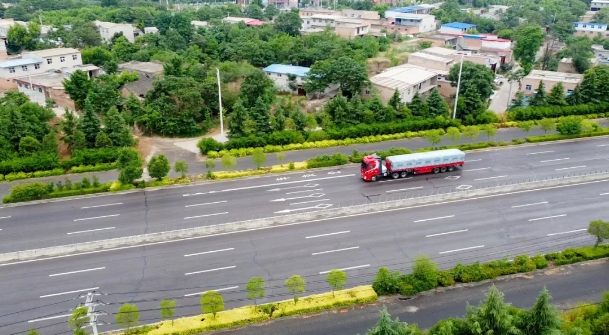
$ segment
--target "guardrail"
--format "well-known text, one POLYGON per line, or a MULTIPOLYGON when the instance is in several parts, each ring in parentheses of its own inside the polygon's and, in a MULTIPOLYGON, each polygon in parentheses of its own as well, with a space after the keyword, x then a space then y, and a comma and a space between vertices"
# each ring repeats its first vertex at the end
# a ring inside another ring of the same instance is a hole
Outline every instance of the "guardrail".
POLYGON ((417 205, 438 203, 481 196, 503 195, 518 191, 528 191, 585 182, 609 180, 609 170, 604 170, 585 173, 573 174, 530 180, 511 181, 464 189, 438 189, 425 192, 414 192, 401 197, 378 197, 374 199, 369 198, 359 203, 353 202, 347 205, 295 214, 237 220, 222 223, 206 221, 207 225, 194 227, 186 227, 182 224, 156 226, 143 229, 121 231, 108 234, 98 234, 87 236, 43 241, 7 246, 0 249, 0 262, 31 259, 41 257, 57 256, 73 253, 107 249, 188 238, 209 236, 298 224, 356 214, 370 214, 381 211, 404 208, 417 205))

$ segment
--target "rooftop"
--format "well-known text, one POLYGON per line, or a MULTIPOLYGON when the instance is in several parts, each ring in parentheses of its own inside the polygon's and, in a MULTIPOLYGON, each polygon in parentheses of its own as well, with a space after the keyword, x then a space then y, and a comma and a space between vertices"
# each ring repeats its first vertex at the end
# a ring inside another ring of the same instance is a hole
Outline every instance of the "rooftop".
POLYGON ((310 68, 306 67, 278 64, 272 64, 263 69, 264 72, 274 73, 281 74, 291 74, 295 75, 299 77, 305 77, 308 72, 309 72, 310 68))
POLYGON ((340 15, 321 14, 317 14, 310 16, 307 18, 318 19, 324 19, 335 20, 344 19, 344 17, 340 15))
POLYGON ((69 75, 63 72, 48 72, 46 73, 24 77, 15 78, 14 80, 32 84, 33 85, 45 87, 53 87, 64 89, 63 82, 64 80, 69 78, 69 75))
POLYGON ((397 66, 388 69, 370 78, 370 81, 374 84, 388 88, 402 90, 406 89, 423 82, 429 79, 437 76, 437 74, 421 67, 403 66, 397 66))
POLYGON ((429 54, 436 55, 447 56, 455 54, 457 52, 453 49, 450 49, 442 47, 432 47, 421 50, 421 52, 429 54))
POLYGON ((527 79, 539 80, 548 81, 553 81, 569 83, 574 83, 576 84, 582 81, 583 77, 583 74, 568 73, 549 71, 536 70, 532 70, 530 74, 524 78, 527 79))
POLYGON ((442 24, 442 26, 451 28, 462 29, 470 29, 476 27, 476 25, 475 24, 471 24, 458 22, 450 22, 452 23, 442 24))
POLYGON ((234 17, 227 17, 223 19, 222 20, 222 21, 230 23, 237 23, 242 22, 246 23, 255 19, 250 18, 234 17))
POLYGON ((606 26, 608 25, 604 23, 588 22, 573 22, 573 24, 578 24, 591 25, 595 25, 606 26))
POLYGON ((76 54, 74 53, 80 54, 80 51, 76 49, 72 48, 54 48, 52 49, 47 49, 35 51, 25 51, 21 54, 24 56, 31 56, 43 58, 71 54, 76 54))
POLYGON ((447 64, 454 62, 454 60, 452 59, 442 57, 430 54, 428 54, 421 52, 416 52, 414 53, 409 56, 413 56, 427 59, 427 60, 439 62, 443 62, 447 64))
POLYGON ((3 61, 0 61, 0 68, 6 68, 20 66, 39 63, 42 63, 42 59, 38 58, 21 58, 19 59, 15 59, 3 61))
POLYGON ((144 77, 136 81, 125 84, 123 87, 134 94, 139 97, 145 97, 146 93, 152 89, 154 83, 153 79, 144 77))
POLYGON ((407 13, 398 12, 395 16, 397 18, 417 18, 422 19, 424 18, 435 17, 434 15, 426 14, 407 13))
POLYGON ((266 24, 266 22, 254 19, 255 20, 248 21, 246 24, 249 26, 260 26, 266 24))
POLYGON ((592 0, 591 3, 609 3, 609 0, 592 0))
POLYGON ((433 39, 442 40, 446 41, 456 39, 459 37, 455 35, 450 35, 436 34, 438 35, 434 35, 425 37, 427 39, 433 39))
POLYGON ((124 24, 126 23, 121 24, 117 23, 100 21, 96 20, 94 23, 97 27, 106 28, 110 28, 118 26, 133 26, 130 24, 124 24))
POLYGON ((419 69, 435 73, 438 75, 448 76, 449 72, 450 71, 434 69, 428 68, 421 66, 416 65, 407 63, 403 64, 396 67, 405 68, 412 68, 419 69))
POLYGON ((435 6, 426 4, 422 4, 420 5, 415 5, 406 7, 391 9, 390 11, 403 13, 407 13, 414 12, 418 10, 429 9, 435 8, 435 6))
POLYGON ((203 21, 193 20, 192 22, 191 20, 191 25, 198 26, 208 26, 208 22, 207 21, 203 21))
POLYGON ((131 61, 124 63, 118 64, 119 70, 124 70, 144 72, 151 73, 162 73, 164 68, 162 64, 154 62, 147 62, 131 61))

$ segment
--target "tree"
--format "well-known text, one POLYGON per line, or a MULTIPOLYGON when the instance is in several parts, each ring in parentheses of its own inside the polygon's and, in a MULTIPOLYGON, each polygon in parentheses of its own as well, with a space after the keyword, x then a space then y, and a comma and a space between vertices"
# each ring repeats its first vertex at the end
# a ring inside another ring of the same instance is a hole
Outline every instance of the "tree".
POLYGON ((126 329, 125 333, 128 334, 131 327, 138 325, 140 317, 139 311, 136 305, 127 303, 125 303, 120 307, 116 316, 116 321, 118 325, 126 329))
POLYGON ((384 307, 380 312, 380 318, 376 325, 364 335, 414 335, 420 333, 416 327, 411 327, 406 323, 400 322, 398 318, 391 320, 391 316, 384 307))
MULTIPOLYGON (((461 75, 460 96, 465 94, 468 88, 472 89, 479 95, 479 99, 483 102, 487 101, 492 94, 494 89, 493 82, 495 78, 493 71, 483 65, 474 63, 469 61, 464 61, 461 75)), ((451 67, 447 79, 451 81, 451 86, 456 87, 458 82, 460 64, 456 64, 451 67)))
POLYGON ((21 156, 29 156, 41 150, 41 145, 39 141, 35 138, 30 136, 26 136, 26 137, 21 138, 19 142, 19 152, 21 156))
POLYGON ((250 111, 250 116, 252 120, 256 122, 256 128, 259 135, 269 134, 272 130, 271 119, 270 106, 264 101, 262 97, 259 97, 256 101, 255 105, 250 111))
POLYGON ((436 287, 438 283, 438 271, 437 264, 431 261, 428 256, 417 256, 413 268, 412 276, 413 276, 415 280, 413 284, 415 291, 424 291, 432 289, 436 287))
POLYGON ((123 184, 131 184, 135 180, 141 177, 143 172, 141 166, 142 164, 141 159, 138 153, 135 149, 131 148, 123 148, 118 152, 117 164, 117 168, 120 172, 119 177, 119 181, 123 184))
POLYGON ((241 99, 237 99, 237 100, 233 106, 233 110, 230 116, 228 121, 229 135, 230 138, 237 138, 247 136, 246 123, 249 119, 249 117, 241 99))
POLYGON ((113 146, 113 145, 112 141, 104 131, 100 131, 97 135, 95 141, 95 148, 108 148, 113 146))
POLYGON ((168 174, 171 169, 169 162, 166 156, 162 154, 157 155, 151 158, 148 164, 148 171, 150 176, 158 180, 162 180, 168 174))
POLYGON ((582 102, 584 103, 595 104, 609 102, 609 96, 605 92, 609 92, 609 66, 595 66, 584 73, 584 76, 580 86, 582 102))
POLYGON ((478 138, 480 131, 479 127, 475 126, 468 126, 464 128, 463 133, 462 133, 464 137, 469 138, 472 142, 477 138, 478 138))
POLYGON ((465 92, 459 96, 459 100, 457 102, 457 117, 472 122, 479 115, 484 111, 486 106, 480 94, 474 85, 469 84, 463 86, 466 86, 465 92))
POLYGON ((81 51, 82 60, 84 64, 92 64, 98 66, 102 66, 113 59, 112 55, 110 51, 103 47, 95 47, 91 48, 86 48, 81 51))
POLYGON ((173 317, 175 314, 176 300, 164 299, 160 302, 160 315, 162 319, 171 319, 172 321, 172 327, 173 325, 173 317))
POLYGON ((592 41, 586 36, 581 36, 583 37, 578 37, 568 43, 567 50, 567 54, 571 57, 573 64, 575 68, 579 73, 583 73, 590 68, 590 60, 594 55, 592 49, 592 41))
POLYGON ((86 141, 85 135, 82 131, 78 130, 76 130, 73 135, 72 140, 71 147, 71 151, 72 153, 77 150, 87 149, 88 145, 87 140, 86 141))
POLYGON ((388 102, 388 105, 393 107, 395 110, 399 110, 401 109, 403 105, 399 92, 396 88, 392 96, 388 102))
POLYGON ((40 333, 35 329, 30 330, 27 334, 28 335, 40 335, 40 333))
POLYGON ((360 94, 363 88, 367 87, 371 84, 368 78, 368 72, 365 64, 359 63, 351 57, 344 56, 333 61, 330 67, 328 76, 331 83, 335 83, 339 85, 341 91, 350 97, 360 94))
POLYGON ((68 145, 68 149, 71 150, 73 141, 74 132, 78 130, 79 126, 79 121, 77 116, 73 112, 66 109, 66 111, 64 114, 64 119, 59 125, 59 129, 63 132, 63 136, 60 138, 68 145))
POLYGON ((595 247, 599 247, 597 246, 602 243, 604 240, 609 239, 609 222, 606 222, 602 220, 596 220, 590 222, 587 232, 592 235, 594 235, 597 239, 595 243, 595 247))
POLYGON ((80 130, 84 133, 88 148, 89 147, 94 147, 96 138, 101 129, 100 124, 100 120, 95 114, 94 110, 91 108, 85 108, 85 112, 80 123, 80 130))
POLYGON ((274 22, 274 26, 277 31, 283 32, 291 36, 296 36, 300 35, 300 30, 302 26, 302 20, 297 12, 291 11, 289 12, 281 13, 275 18, 274 22))
POLYGON ((256 68, 246 75, 240 89, 240 96, 243 106, 247 109, 254 108, 259 97, 265 105, 270 106, 275 97, 274 82, 262 71, 256 68))
POLYGON ((46 152, 53 153, 58 153, 59 151, 59 143, 57 137, 57 133, 54 131, 52 131, 43 137, 41 145, 41 150, 46 152))
POLYGON ((77 330, 81 329, 90 322, 90 319, 88 315, 88 311, 87 307, 82 306, 77 308, 72 311, 72 314, 68 320, 69 326, 75 330, 77 330))
POLYGON ((177 173, 181 173, 181 178, 185 178, 186 177, 186 173, 188 173, 188 169, 189 167, 187 162, 182 160, 179 160, 174 163, 174 171, 177 173))
POLYGON ((489 290, 484 301, 477 307, 468 306, 468 310, 466 318, 466 323, 470 332, 475 335, 491 334, 498 335, 514 335, 519 334, 514 316, 510 312, 510 304, 504 303, 503 294, 493 285, 489 290))
POLYGON ((480 129, 487 137, 487 141, 490 141, 490 137, 493 136, 495 136, 497 133, 497 129, 494 125, 490 124, 485 124, 480 127, 480 129))
POLYGON ((446 137, 453 142, 459 142, 461 139, 461 133, 458 127, 448 127, 446 131, 446 137))
POLYGON ((522 131, 527 132, 531 131, 534 127, 535 125, 534 121, 523 121, 518 123, 518 126, 522 131))
POLYGON ((411 101, 407 104, 408 107, 411 111, 413 116, 418 116, 425 117, 429 115, 429 107, 427 103, 421 96, 417 91, 413 97, 411 101))
POLYGON ((252 154, 252 158, 253 162, 257 165, 257 169, 260 169, 261 165, 266 161, 266 156, 264 153, 263 148, 255 148, 252 154))
POLYGON ((522 325, 525 325, 525 333, 531 335, 557 335, 561 334, 561 326, 562 320, 559 314, 553 305, 550 303, 551 297, 547 289, 545 287, 539 294, 533 307, 523 315, 522 325))
POLYGON ((540 26, 536 24, 526 24, 518 27, 518 28, 515 32, 515 38, 514 40, 516 45, 513 52, 515 58, 524 70, 526 74, 530 73, 536 60, 535 58, 538 50, 544 39, 544 35, 540 26))
POLYGON ((208 291, 203 293, 201 297, 200 302, 203 313, 212 313, 214 320, 217 313, 224 310, 224 302, 223 298, 221 294, 215 291, 208 291))
POLYGON ((107 113, 104 119, 104 126, 105 124, 104 132, 106 132, 114 145, 120 147, 129 147, 134 144, 134 140, 129 128, 129 127, 122 116, 115 107, 111 107, 107 113))
POLYGON ((546 99, 546 95, 545 86, 542 80, 539 84, 537 90, 533 96, 529 101, 529 105, 533 107, 543 106, 547 105, 546 99))
POLYGON ((277 160, 281 163, 282 163, 286 156, 287 155, 283 152, 277 152, 276 155, 277 160))
POLYGON ((81 70, 75 70, 69 78, 64 80, 63 83, 65 91, 69 96, 75 103, 77 110, 84 108, 87 95, 93 82, 89 79, 88 74, 81 70))
POLYGON ((265 16, 266 19, 271 20, 276 16, 280 14, 280 12, 275 5, 270 4, 265 8, 264 12, 265 16))
POLYGON ((551 90, 549 95, 547 96, 546 100, 547 104, 557 106, 566 106, 567 102, 565 98, 565 90, 563 84, 559 81, 551 90))
POLYGON ((326 281, 328 283, 332 290, 333 296, 335 296, 335 291, 338 290, 342 290, 348 280, 348 278, 345 272, 341 270, 333 269, 327 275, 326 281))
POLYGON ((545 133, 549 132, 547 131, 552 131, 556 129, 556 124, 554 120, 545 118, 543 119, 538 121, 538 124, 540 128, 544 130, 545 133))
POLYGON ((425 136, 427 140, 431 143, 432 147, 432 149, 434 148, 436 147, 434 146, 442 141, 442 137, 444 133, 439 130, 428 130, 425 136))
POLYGON ((580 84, 577 84, 572 93, 568 96, 565 99, 568 105, 573 106, 583 104, 583 98, 581 92, 581 88, 580 84))
POLYGON ((296 304, 298 300, 298 298, 297 294, 305 292, 305 288, 306 282, 301 276, 297 275, 293 275, 285 281, 285 285, 289 293, 292 293, 294 298, 293 297, 295 305, 296 304))
POLYGON ((255 303, 256 307, 257 305, 257 299, 259 298, 263 298, 265 295, 265 282, 263 278, 261 277, 254 277, 250 279, 246 285, 246 289, 248 293, 247 296, 248 299, 253 299, 255 303))
POLYGON ((591 22, 601 23, 605 24, 609 24, 609 8, 602 8, 598 11, 596 11, 593 17, 591 22))
POLYGON ((568 116, 560 119, 556 127, 559 133, 566 135, 574 135, 578 134, 582 132, 582 119, 576 116, 568 116))
POLYGON ((228 154, 224 154, 221 159, 221 163, 225 168, 229 169, 237 165, 237 161, 236 158, 228 154))
POLYGON ((435 87, 431 92, 429 96, 427 97, 426 102, 429 108, 429 115, 433 117, 436 116, 448 116, 449 112, 449 107, 445 100, 443 99, 438 90, 435 87))

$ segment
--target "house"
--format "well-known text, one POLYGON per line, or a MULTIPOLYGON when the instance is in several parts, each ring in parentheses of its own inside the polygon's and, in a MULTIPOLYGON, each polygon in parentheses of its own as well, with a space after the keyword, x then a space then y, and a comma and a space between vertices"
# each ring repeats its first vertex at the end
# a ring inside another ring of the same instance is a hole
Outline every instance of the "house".
MULTIPOLYGON (((280 91, 285 92, 295 93, 299 95, 307 95, 303 87, 306 76, 310 69, 311 68, 298 66, 278 64, 272 64, 263 69, 263 70, 271 80, 275 83, 275 87, 280 91), (296 89, 292 90, 290 82, 294 84, 296 89)), ((332 84, 322 93, 327 93, 338 89, 337 84, 332 84)))
POLYGON ((488 7, 488 11, 484 11, 480 14, 480 18, 481 17, 494 20, 499 20, 501 17, 501 13, 505 13, 510 7, 511 6, 497 5, 489 5, 488 7))
POLYGON ((380 20, 381 18, 378 12, 376 11, 359 10, 349 9, 344 9, 342 10, 341 10, 339 15, 340 15, 347 18, 364 19, 371 20, 380 20))
POLYGON ((137 81, 125 84, 122 88, 121 91, 122 96, 128 97, 132 94, 143 100, 147 92, 152 89, 154 79, 158 76, 163 74, 163 64, 152 62, 129 61, 131 62, 122 63, 118 65, 119 72, 128 71, 133 72, 137 72, 139 77, 137 81))
MULTIPOLYGON (((385 17, 390 18, 388 17, 392 17, 398 13, 422 14, 428 14, 435 9, 439 8, 439 4, 438 6, 431 4, 421 4, 417 5, 392 9, 385 12, 385 17)), ((390 3, 390 1, 385 2, 379 2, 382 3, 390 3)))
POLYGON ((135 34, 133 26, 130 24, 121 24, 109 22, 105 22, 97 20, 93 22, 98 29, 103 41, 111 41, 115 34, 121 33, 129 42, 133 43, 135 40, 135 34))
POLYGON ((246 23, 255 19, 250 18, 236 17, 229 17, 231 16, 224 18, 223 17, 222 22, 223 22, 231 24, 237 24, 242 23, 240 22, 246 23))
POLYGON ((587 36, 591 38, 595 37, 599 33, 601 33, 603 37, 609 36, 607 33, 607 24, 590 22, 573 22, 574 27, 575 31, 573 36, 587 36))
POLYGON ((432 42, 432 46, 439 47, 449 47, 454 48, 457 44, 458 36, 452 35, 445 35, 435 34, 437 35, 433 35, 424 37, 420 37, 419 40, 432 42))
MULTIPOLYGON (((370 78, 373 88, 379 91, 381 100, 387 104, 397 88, 402 102, 406 103, 410 102, 416 93, 426 96, 431 90, 437 86, 437 73, 425 69, 417 66, 407 64, 402 65, 390 68, 370 78)), ((372 95, 371 89, 366 89, 362 94, 367 97, 372 95)))
POLYGON ((345 38, 353 38, 363 36, 370 32, 370 24, 361 19, 352 19, 337 15, 316 14, 303 19, 303 31, 308 32, 313 29, 318 30, 323 30, 330 26, 334 31, 338 36, 345 38))
POLYGON ((590 11, 598 11, 602 9, 603 8, 609 7, 609 1, 607 0, 592 0, 590 4, 590 11))
POLYGON ((567 95, 573 91, 577 85, 581 83, 583 79, 583 74, 566 73, 550 71, 532 70, 530 74, 524 77, 521 82, 525 95, 533 95, 535 91, 538 87, 540 82, 543 81, 547 92, 549 92, 558 82, 562 83, 566 91, 567 95))
POLYGON ((401 13, 394 13, 395 15, 387 18, 388 24, 396 27, 397 28, 401 27, 408 28, 416 28, 418 33, 424 33, 436 30, 435 18, 433 15, 423 14, 401 13))
POLYGON ((303 19, 304 19, 311 16, 320 14, 331 15, 342 15, 341 11, 337 11, 329 9, 321 8, 317 8, 311 7, 309 8, 303 8, 299 9, 299 16, 303 19))
POLYGON ((472 24, 457 22, 451 22, 453 23, 442 24, 439 31, 440 34, 450 34, 457 35, 466 34, 468 31, 476 28, 476 24, 472 24))
POLYGON ((456 63, 455 60, 448 58, 438 56, 421 52, 416 52, 408 56, 408 64, 411 64, 427 68, 445 71, 449 71, 452 66, 456 63))
POLYGON ((585 14, 580 17, 581 22, 592 22, 592 20, 594 16, 596 13, 595 11, 586 11, 585 14))
POLYGON ((609 50, 605 50, 603 46, 601 45, 592 45, 592 49, 595 56, 600 59, 609 59, 609 50))
POLYGON ((193 20, 192 22, 191 20, 191 25, 196 29, 200 27, 204 27, 202 28, 208 27, 209 23, 206 21, 201 21, 193 20))
POLYGON ((13 81, 14 78, 23 76, 40 74, 44 72, 42 68, 43 60, 40 58, 19 58, 4 61, 0 61, 0 90, 17 90, 17 85, 13 81))
POLYGON ((495 55, 478 53, 470 51, 459 51, 457 50, 439 47, 431 47, 418 51, 420 52, 441 57, 453 59, 456 62, 460 62, 462 56, 464 61, 470 61, 474 63, 484 65, 489 68, 494 72, 496 71, 501 64, 502 60, 508 59, 495 55))
POLYGON ((511 62, 512 56, 512 41, 507 39, 500 39, 497 35, 487 34, 466 34, 458 37, 457 42, 456 49, 462 51, 471 51, 476 53, 495 56, 500 58, 500 64, 508 63, 511 62))
POLYGON ((159 32, 159 31, 157 27, 145 27, 143 33, 146 34, 155 34, 159 32))
MULTIPOLYGON (((578 73, 573 63, 573 62, 572 58, 562 58, 559 62, 557 70, 557 72, 568 73, 578 73)), ((596 57, 594 57, 590 59, 590 67, 593 67, 598 65, 600 60, 596 57)))
POLYGON ((269 0, 268 3, 269 5, 273 5, 278 9, 283 10, 287 10, 291 8, 297 8, 298 6, 298 1, 296 0, 269 0))
POLYGON ((52 49, 47 49, 35 51, 25 51, 21 54, 23 58, 33 58, 42 59, 41 69, 45 72, 51 70, 55 70, 67 68, 68 69, 83 65, 80 51, 73 48, 54 48, 52 49))

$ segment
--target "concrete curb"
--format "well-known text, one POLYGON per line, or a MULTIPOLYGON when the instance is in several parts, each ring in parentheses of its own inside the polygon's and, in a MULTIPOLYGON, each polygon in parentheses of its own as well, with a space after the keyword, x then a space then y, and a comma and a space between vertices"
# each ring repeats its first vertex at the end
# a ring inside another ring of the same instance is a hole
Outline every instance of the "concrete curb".
POLYGON ((171 231, 139 235, 103 240, 52 247, 13 252, 0 254, 0 262, 23 261, 46 257, 53 257, 64 256, 76 253, 94 252, 141 245, 152 243, 162 243, 180 240, 206 237, 299 224, 314 222, 342 217, 365 215, 388 211, 398 210, 418 205, 438 204, 450 201, 456 201, 473 197, 506 195, 512 192, 526 192, 581 183, 605 181, 609 181, 609 170, 596 173, 582 175, 531 181, 522 183, 509 183, 502 185, 471 190, 441 192, 419 197, 372 203, 348 207, 327 209, 305 213, 273 217, 171 231))

